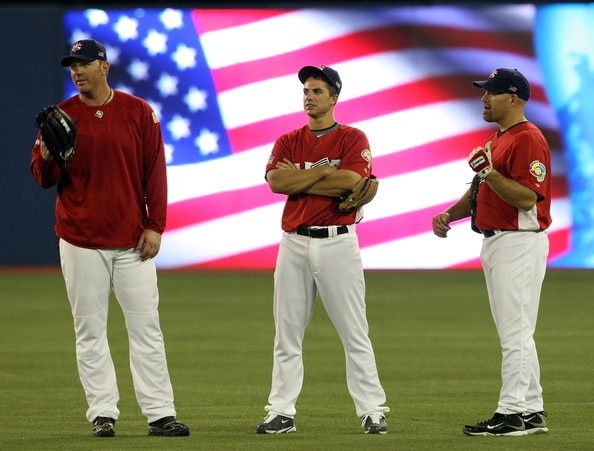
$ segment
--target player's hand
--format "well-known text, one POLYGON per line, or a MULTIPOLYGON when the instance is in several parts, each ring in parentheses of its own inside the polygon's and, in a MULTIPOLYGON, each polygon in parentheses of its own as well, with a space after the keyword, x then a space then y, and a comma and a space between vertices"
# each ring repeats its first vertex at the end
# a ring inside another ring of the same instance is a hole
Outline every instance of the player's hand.
POLYGON ((451 219, 449 214, 444 212, 445 213, 440 213, 434 217, 433 216, 432 225, 433 231, 435 235, 441 238, 447 238, 447 232, 452 228, 448 224, 450 223, 451 219))
POLYGON ((285 158, 284 158, 282 162, 279 161, 276 165, 276 169, 280 169, 297 170, 297 168, 289 159, 285 158))
POLYGON ((48 162, 53 160, 53 158, 47 147, 44 142, 40 137, 39 143, 40 141, 40 154, 44 161, 48 161, 48 162))
POLYGON ((478 174, 481 179, 485 179, 492 171, 493 169, 491 157, 491 153, 488 145, 486 148, 480 147, 475 148, 468 156, 467 161, 470 167, 478 174))
POLYGON ((139 256, 142 261, 153 258, 157 255, 160 249, 161 239, 161 234, 155 231, 149 229, 145 229, 142 233, 137 244, 136 249, 140 254, 139 256))

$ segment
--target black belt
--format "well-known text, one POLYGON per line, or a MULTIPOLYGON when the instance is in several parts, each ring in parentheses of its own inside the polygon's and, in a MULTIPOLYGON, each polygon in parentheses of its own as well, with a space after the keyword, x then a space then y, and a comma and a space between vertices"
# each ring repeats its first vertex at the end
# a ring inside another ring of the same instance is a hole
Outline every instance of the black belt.
POLYGON ((501 229, 498 229, 494 230, 485 230, 481 231, 485 238, 489 238, 494 236, 497 232, 516 231, 533 232, 538 233, 544 231, 542 230, 511 230, 501 229))
MULTIPOLYGON (((320 228, 316 227, 315 228, 299 227, 296 231, 297 235, 307 236, 311 238, 328 238, 330 235, 329 231, 327 227, 320 228)), ((337 227, 336 232, 337 235, 348 233, 348 228, 345 224, 337 227)))
POLYGON ((489 238, 494 236, 496 233, 496 231, 494 230, 484 230, 480 232, 484 235, 485 238, 489 238))

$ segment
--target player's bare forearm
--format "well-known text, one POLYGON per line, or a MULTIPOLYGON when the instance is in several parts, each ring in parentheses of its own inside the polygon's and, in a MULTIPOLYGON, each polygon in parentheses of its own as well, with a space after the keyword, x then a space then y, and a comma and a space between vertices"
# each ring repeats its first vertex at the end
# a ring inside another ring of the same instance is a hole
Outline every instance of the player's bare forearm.
POLYGON ((458 201, 443 212, 439 213, 432 218, 432 225, 433 231, 435 235, 441 238, 446 238, 450 228, 449 223, 460 220, 465 218, 471 216, 470 197, 470 188, 458 201))
POLYGON ((490 175, 483 180, 507 203, 517 208, 527 211, 532 210, 538 199, 537 193, 525 186, 515 181, 504 176, 495 170, 494 169, 490 175))
POLYGON ((302 193, 319 181, 338 170, 335 166, 325 165, 303 170, 299 170, 290 162, 287 160, 277 164, 277 168, 269 171, 265 177, 272 191, 279 194, 292 195, 302 193))
POLYGON ((361 179, 361 175, 351 170, 345 169, 340 169, 335 172, 320 180, 303 192, 310 194, 331 197, 339 197, 351 191, 356 184, 361 179))
POLYGON ((445 211, 449 216, 450 219, 449 222, 457 221, 471 216, 470 195, 470 188, 465 193, 456 203, 451 206, 445 211))

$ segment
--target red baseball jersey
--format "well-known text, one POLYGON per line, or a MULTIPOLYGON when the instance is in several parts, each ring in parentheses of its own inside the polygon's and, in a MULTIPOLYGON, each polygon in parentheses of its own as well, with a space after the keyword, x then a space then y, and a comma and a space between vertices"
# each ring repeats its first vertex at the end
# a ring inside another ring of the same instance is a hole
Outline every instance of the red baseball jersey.
POLYGON ((536 192, 538 199, 532 210, 526 211, 517 208, 504 201, 490 188, 486 182, 481 183, 479 187, 476 222, 476 226, 481 230, 501 229, 510 230, 543 230, 548 228, 551 223, 550 209, 551 201, 551 176, 550 153, 549 145, 540 130, 533 123, 525 122, 512 127, 501 134, 494 132, 486 146, 490 145, 493 167, 505 177, 512 179, 536 192))
POLYGON ((83 103, 77 95, 58 104, 78 124, 74 155, 64 168, 53 162, 45 162, 41 156, 39 142, 36 142, 32 152, 31 171, 40 186, 47 188, 58 184, 56 207, 56 232, 59 237, 76 246, 92 248, 127 248, 136 246, 142 231, 146 228, 162 233, 165 229, 167 208, 167 185, 164 147, 159 120, 148 103, 139 98, 117 90, 111 102, 101 106, 89 106, 83 103))
MULTIPOLYGON (((370 147, 367 137, 361 130, 341 124, 337 129, 318 137, 306 126, 281 136, 276 142, 274 146, 266 168, 266 173, 276 168, 276 163, 286 158, 301 170, 310 168, 317 163, 326 162, 341 169, 347 169, 358 173, 364 177, 371 175, 372 167, 370 147)), ((335 198, 324 196, 304 194, 288 195, 282 217, 282 229, 287 232, 295 231, 299 227, 339 225, 355 224, 357 211, 346 214, 341 214, 338 209, 338 204, 335 198)))

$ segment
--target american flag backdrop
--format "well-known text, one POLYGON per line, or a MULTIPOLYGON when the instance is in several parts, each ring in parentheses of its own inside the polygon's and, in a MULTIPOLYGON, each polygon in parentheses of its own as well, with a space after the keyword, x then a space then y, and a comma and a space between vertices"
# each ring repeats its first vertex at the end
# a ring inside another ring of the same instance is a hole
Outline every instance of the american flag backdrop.
MULTIPOLYGON (((548 103, 541 72, 532 44, 533 5, 484 7, 427 6, 378 8, 262 9, 152 9, 77 10, 65 14, 66 48, 77 39, 92 38, 105 43, 111 64, 109 85, 148 100, 160 117, 168 159, 169 201, 168 222, 157 264, 161 268, 273 268, 281 233, 280 222, 285 197, 271 192, 264 179, 264 169, 274 142, 280 135, 307 123, 302 107, 302 86, 296 75, 301 66, 326 64, 339 71, 344 85, 335 112, 336 120, 362 129, 369 136, 375 173, 381 181, 375 201, 365 207, 364 219, 357 228, 365 268, 374 269, 477 268, 482 237, 471 231, 467 220, 455 224, 446 240, 437 238, 431 232, 431 217, 457 200, 467 188, 473 174, 465 160, 472 148, 483 144, 495 126, 482 121, 481 93, 470 81, 484 79, 497 67, 518 68, 531 81, 533 93, 525 115, 542 129, 551 144, 553 160, 553 224, 549 230, 552 262, 569 250, 572 211, 568 199, 560 131, 553 109, 548 103)), ((64 85, 68 96, 76 94, 67 72, 64 85)))

